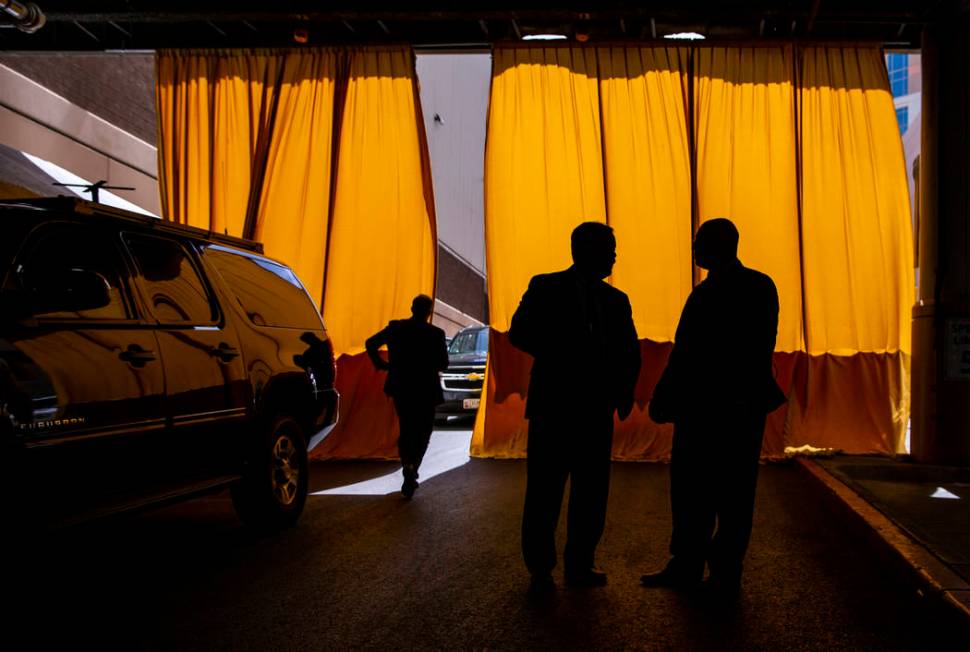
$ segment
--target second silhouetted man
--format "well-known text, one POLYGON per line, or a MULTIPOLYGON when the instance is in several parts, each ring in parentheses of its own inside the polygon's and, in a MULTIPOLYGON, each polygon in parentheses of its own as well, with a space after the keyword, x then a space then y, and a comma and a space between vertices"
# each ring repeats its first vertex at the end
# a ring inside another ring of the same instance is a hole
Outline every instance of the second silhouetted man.
POLYGON ((721 217, 701 224, 694 241, 695 263, 710 273, 690 294, 682 312, 670 358, 651 400, 650 417, 658 423, 675 423, 670 473, 673 530, 670 545, 671 559, 662 571, 642 576, 643 585, 687 588, 699 584, 708 565, 711 587, 729 594, 736 592, 741 580, 742 564, 750 537, 759 460, 767 414, 787 400, 773 378, 772 359, 776 339, 779 305, 775 285, 767 275, 743 266, 737 257, 739 233, 730 221, 721 217))
POLYGON ((510 343, 534 357, 526 408, 528 421, 527 482, 522 529, 522 549, 535 591, 554 587, 551 573, 557 562, 555 534, 567 478, 571 481, 568 506, 564 570, 565 582, 572 586, 598 586, 606 583, 606 575, 594 566, 595 550, 603 532, 608 498, 614 413, 622 420, 631 413, 640 365, 640 351, 628 297, 603 280, 611 274, 616 258, 616 241, 611 228, 601 223, 587 222, 576 227, 570 240, 574 264, 564 271, 534 276, 513 317, 509 333, 510 343))

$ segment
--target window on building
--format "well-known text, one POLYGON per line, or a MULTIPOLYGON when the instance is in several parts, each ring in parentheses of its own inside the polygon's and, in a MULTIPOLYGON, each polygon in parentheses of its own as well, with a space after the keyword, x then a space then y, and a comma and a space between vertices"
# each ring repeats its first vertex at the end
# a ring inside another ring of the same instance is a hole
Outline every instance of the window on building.
POLYGON ((896 115, 901 134, 905 134, 907 130, 908 126, 908 107, 896 107, 896 115))
POLYGON ((892 94, 895 98, 909 94, 908 86, 909 78, 909 54, 896 53, 886 55, 886 60, 892 94))

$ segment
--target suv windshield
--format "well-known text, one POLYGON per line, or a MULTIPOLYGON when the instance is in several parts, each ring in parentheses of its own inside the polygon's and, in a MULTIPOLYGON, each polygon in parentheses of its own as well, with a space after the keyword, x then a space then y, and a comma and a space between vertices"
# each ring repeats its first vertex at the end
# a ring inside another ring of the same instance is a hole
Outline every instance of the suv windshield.
POLYGON ((474 353, 485 355, 488 350, 488 328, 461 331, 454 337, 449 346, 449 353, 455 354, 474 353))

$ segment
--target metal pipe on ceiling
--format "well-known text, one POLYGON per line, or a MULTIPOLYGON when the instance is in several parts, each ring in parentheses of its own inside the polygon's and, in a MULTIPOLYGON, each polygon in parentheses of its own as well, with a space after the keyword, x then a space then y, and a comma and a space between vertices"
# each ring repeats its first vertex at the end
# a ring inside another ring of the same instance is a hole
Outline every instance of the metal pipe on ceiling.
POLYGON ((0 22, 0 27, 14 27, 26 33, 34 33, 46 24, 46 17, 39 7, 34 2, 23 3, 12 0, 0 0, 0 11, 11 20, 0 22))

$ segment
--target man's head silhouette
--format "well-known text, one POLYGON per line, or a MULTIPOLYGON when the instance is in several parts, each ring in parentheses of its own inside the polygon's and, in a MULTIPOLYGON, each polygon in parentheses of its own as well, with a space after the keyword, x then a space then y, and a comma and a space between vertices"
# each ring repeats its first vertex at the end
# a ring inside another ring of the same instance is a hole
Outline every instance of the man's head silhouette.
POLYGON ((599 279, 604 279, 611 274, 616 258, 616 240, 613 234, 613 229, 605 224, 596 222, 584 222, 574 229, 571 236, 571 249, 575 268, 585 277, 599 279))
POLYGON ((700 226, 696 234, 693 245, 695 262, 699 267, 715 272, 726 267, 737 260, 737 250, 739 238, 739 232, 733 223, 725 218, 717 218, 705 222, 700 226))
POLYGON ((433 311, 433 299, 427 295, 419 294, 412 300, 411 309, 412 317, 417 320, 426 321, 429 319, 433 311))

